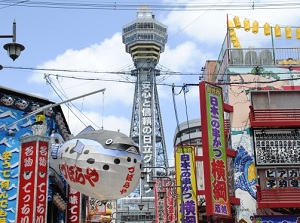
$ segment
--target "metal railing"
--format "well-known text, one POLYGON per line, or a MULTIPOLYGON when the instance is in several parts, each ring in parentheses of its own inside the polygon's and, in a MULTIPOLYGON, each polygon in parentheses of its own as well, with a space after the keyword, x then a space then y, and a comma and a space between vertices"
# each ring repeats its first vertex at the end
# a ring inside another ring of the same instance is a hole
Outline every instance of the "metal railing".
POLYGON ((257 186, 257 199, 258 207, 269 207, 286 208, 288 204, 292 206, 290 207, 299 207, 300 205, 300 188, 278 188, 262 189, 261 190, 259 186, 257 186))
POLYGON ((278 66, 287 66, 296 65, 300 66, 300 48, 238 48, 240 49, 234 48, 236 49, 227 49, 220 54, 218 62, 219 68, 218 73, 223 73, 222 68, 232 65, 237 66, 262 66, 260 65, 269 66, 267 65, 273 66, 277 65, 278 66))
POLYGON ((262 126, 260 127, 267 126, 279 125, 286 126, 291 126, 300 125, 300 109, 255 109, 254 110, 252 106, 250 106, 250 118, 251 126, 262 126))

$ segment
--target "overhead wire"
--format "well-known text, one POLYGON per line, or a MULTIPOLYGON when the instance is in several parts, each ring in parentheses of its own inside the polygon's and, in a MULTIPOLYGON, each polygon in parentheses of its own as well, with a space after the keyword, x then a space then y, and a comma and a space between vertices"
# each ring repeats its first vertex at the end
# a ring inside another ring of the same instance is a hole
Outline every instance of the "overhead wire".
MULTIPOLYGON (((70 102, 65 104, 67 105, 66 106, 77 119, 78 119, 86 128, 88 125, 84 123, 82 119, 74 112, 69 104, 69 103, 83 116, 91 123, 98 128, 99 128, 96 123, 95 123, 85 115, 82 111, 82 109, 78 109, 76 105, 73 104, 75 103, 70 102)), ((63 101, 63 98, 59 95, 64 95, 65 98, 68 98, 64 91, 59 89, 53 82, 49 77, 50 76, 45 75, 46 83, 48 83, 52 89, 61 100, 63 101), (60 94, 58 92, 59 90, 60 94)), ((63 89, 62 86, 61 89, 63 89)))
MULTIPOLYGON (((180 141, 182 141, 182 137, 180 133, 180 126, 178 116, 177 108, 175 98, 176 95, 179 95, 175 93, 175 86, 173 83, 172 88, 172 95, 173 107, 175 115, 176 123, 177 134, 179 134, 180 141)), ((175 143, 174 146, 176 146, 175 143)))
MULTIPOLYGON (((260 81, 256 80, 252 81, 248 81, 224 82, 220 82, 214 84, 218 85, 225 85, 248 84, 259 83, 264 84, 280 82, 289 81, 300 80, 300 77, 294 77, 290 78, 287 78, 270 80, 266 81, 260 81)), ((53 75, 54 76, 59 76, 61 77, 74 79, 81 80, 94 80, 103 81, 114 82, 125 83, 129 83, 131 84, 136 82, 132 81, 128 81, 112 79, 91 78, 76 77, 72 76, 68 76, 53 74, 48 74, 49 76, 53 75)), ((157 85, 166 86, 172 86, 175 84, 161 83, 157 83, 157 85)), ((196 84, 192 83, 194 84, 186 84, 184 85, 190 86, 197 85, 198 87, 198 83, 196 84)), ((180 94, 183 89, 181 89, 181 91, 177 94, 180 94)), ((290 74, 288 73, 280 73, 283 74, 290 74)), ((225 75, 229 75, 230 77, 230 74, 223 74, 225 75)), ((255 74, 249 73, 250 74, 254 75, 255 74)), ((299 71, 299 73, 297 72, 299 75, 300 73, 299 71)), ((256 75, 254 76, 258 76, 260 75, 256 75)))
MULTIPOLYGON (((185 106, 186 120, 188 129, 190 129, 189 120, 187 105, 186 94, 188 91, 187 87, 184 83, 183 89, 184 101, 185 106)), ((189 131, 188 135, 189 139, 189 143, 191 144, 191 136, 189 131)))
MULTIPOLYGON (((110 74, 127 75, 131 76, 131 70, 129 71, 107 71, 87 70, 81 70, 65 69, 45 68, 22 67, 8 66, 3 66, 3 69, 22 70, 43 71, 54 72, 75 73, 79 73, 100 74, 110 74)), ((160 76, 166 75, 181 76, 207 76, 210 74, 196 73, 186 73, 175 71, 168 70, 166 71, 162 70, 160 74, 160 76)), ((76 76, 74 76, 72 78, 76 79, 89 80, 93 80, 98 78, 74 77, 76 76)), ((58 76, 67 78, 71 77, 66 75, 49 73, 49 75, 58 76)), ((230 74, 232 73, 225 73, 221 74, 221 73, 217 75, 221 75, 233 76, 240 75, 238 73, 230 74)), ((275 73, 279 75, 284 74, 291 74, 291 72, 287 70, 286 72, 277 72, 275 73)), ((294 71, 292 74, 300 74, 300 70, 299 72, 294 71)), ((240 74, 241 75, 248 74, 255 74, 253 73, 242 73, 244 74, 240 74)))
MULTIPOLYGON (((216 6, 210 2, 203 3, 199 3, 195 2, 187 4, 183 2, 181 3, 153 3, 147 4, 153 9, 157 11, 192 11, 215 10, 247 10, 270 9, 283 9, 300 8, 300 3, 297 1, 274 1, 266 3, 260 2, 247 1, 247 2, 236 1, 236 2, 225 3, 227 2, 220 3, 216 6)), ((67 1, 33 1, 35 0, 28 1, 10 0, 5 1, 1 1, 0 4, 6 7, 24 7, 37 8, 60 9, 69 9, 92 10, 135 10, 142 4, 139 2, 128 2, 120 3, 116 1, 112 2, 106 2, 80 1, 75 1, 71 2, 67 1)))

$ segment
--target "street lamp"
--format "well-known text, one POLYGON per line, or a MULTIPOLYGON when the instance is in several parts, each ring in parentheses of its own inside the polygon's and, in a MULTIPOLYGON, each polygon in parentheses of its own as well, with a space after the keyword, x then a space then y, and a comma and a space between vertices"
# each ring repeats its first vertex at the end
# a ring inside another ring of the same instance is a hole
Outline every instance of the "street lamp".
MULTIPOLYGON (((9 56, 13 61, 19 57, 21 53, 25 48, 23 45, 16 42, 16 22, 14 19, 13 26, 13 34, 11 35, 0 35, 0 38, 12 38, 12 42, 10 43, 5 44, 3 47, 7 52, 9 56)), ((2 69, 3 67, 1 66, 0 68, 2 69)))
POLYGON ((152 181, 149 181, 147 182, 149 186, 149 187, 152 191, 154 187, 156 183, 156 182, 151 180, 152 181))
POLYGON ((138 203, 139 210, 143 210, 144 204, 140 203, 139 205, 138 203))

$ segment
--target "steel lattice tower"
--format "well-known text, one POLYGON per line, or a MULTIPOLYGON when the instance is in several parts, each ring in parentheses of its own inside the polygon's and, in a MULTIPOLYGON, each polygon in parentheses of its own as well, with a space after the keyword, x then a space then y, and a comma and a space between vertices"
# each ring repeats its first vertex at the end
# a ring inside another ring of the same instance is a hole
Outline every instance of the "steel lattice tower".
MULTIPOLYGON (((143 159, 143 166, 158 167, 168 168, 168 162, 164 135, 158 95, 156 81, 156 77, 160 75, 160 71, 156 68, 160 55, 164 50, 167 39, 167 27, 155 20, 154 16, 148 6, 141 6, 138 10, 137 15, 137 19, 123 27, 123 42, 126 47, 126 52, 131 54, 135 68, 131 73, 136 79, 133 104, 132 116, 130 134, 134 141, 139 145, 143 159)), ((145 186, 141 188, 141 196, 149 196, 150 194, 146 184, 147 178, 140 184, 145 186)), ((149 168, 150 172, 153 168, 149 168)))

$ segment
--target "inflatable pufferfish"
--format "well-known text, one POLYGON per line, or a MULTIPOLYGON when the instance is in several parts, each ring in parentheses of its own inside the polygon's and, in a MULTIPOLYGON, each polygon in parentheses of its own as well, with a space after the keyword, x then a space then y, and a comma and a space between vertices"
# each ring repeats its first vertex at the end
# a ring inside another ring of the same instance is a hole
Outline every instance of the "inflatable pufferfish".
POLYGON ((58 153, 58 158, 60 161, 60 170, 64 178, 72 188, 88 196, 101 200, 112 200, 121 198, 127 196, 136 189, 139 183, 141 174, 141 166, 142 158, 138 147, 131 138, 122 133, 108 130, 99 130, 85 131, 85 130, 80 133, 70 140, 62 144, 58 153))

